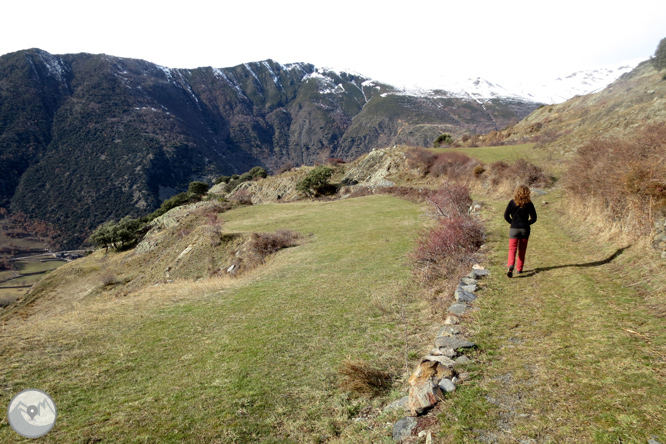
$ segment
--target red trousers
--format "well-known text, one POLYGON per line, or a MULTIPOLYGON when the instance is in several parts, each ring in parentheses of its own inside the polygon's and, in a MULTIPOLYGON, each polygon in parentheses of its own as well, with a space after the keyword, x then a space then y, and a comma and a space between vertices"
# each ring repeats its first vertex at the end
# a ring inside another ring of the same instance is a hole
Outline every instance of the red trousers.
POLYGON ((515 261, 516 263, 516 271, 522 271, 524 265, 527 246, 528 242, 528 238, 522 238, 520 239, 509 239, 508 264, 509 267, 513 268, 515 261), (516 262, 516 252, 518 252, 518 257, 516 262))

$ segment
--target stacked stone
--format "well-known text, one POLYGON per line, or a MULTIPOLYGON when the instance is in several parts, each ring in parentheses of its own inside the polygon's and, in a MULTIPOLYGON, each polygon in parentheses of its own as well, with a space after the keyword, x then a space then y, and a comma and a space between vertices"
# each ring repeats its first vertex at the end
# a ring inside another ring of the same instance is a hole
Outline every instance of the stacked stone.
POLYGON ((434 342, 434 347, 427 356, 422 358, 409 380, 409 395, 389 405, 386 409, 403 408, 409 412, 410 416, 404 418, 395 423, 393 429, 393 437, 396 442, 400 442, 411 435, 417 424, 416 417, 425 413, 429 410, 448 393, 453 392, 464 375, 458 374, 456 367, 471 360, 462 353, 476 346, 462 337, 462 330, 459 325, 462 316, 471 308, 471 304, 477 297, 475 293, 478 289, 477 281, 490 274, 487 270, 475 267, 468 276, 462 278, 454 294, 455 302, 448 308, 447 317, 434 342))

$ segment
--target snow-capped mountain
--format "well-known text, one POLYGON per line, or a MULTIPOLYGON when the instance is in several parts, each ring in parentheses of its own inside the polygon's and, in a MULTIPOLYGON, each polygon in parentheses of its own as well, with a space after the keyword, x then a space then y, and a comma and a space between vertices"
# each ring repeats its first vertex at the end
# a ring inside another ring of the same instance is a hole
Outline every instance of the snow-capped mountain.
POLYGON ((625 65, 615 68, 602 68, 590 70, 579 71, 565 77, 559 77, 549 82, 535 85, 524 85, 523 98, 530 98, 538 102, 555 104, 563 102, 577 95, 584 95, 600 91, 616 80, 622 75, 629 72, 634 69, 636 65, 625 65))
POLYGON ((584 95, 600 91, 625 73, 629 72, 636 67, 628 64, 615 68, 603 68, 579 71, 565 77, 559 77, 547 82, 530 84, 526 83, 507 84, 499 84, 480 77, 470 78, 460 81, 441 80, 437 87, 427 89, 414 87, 402 89, 402 94, 430 97, 452 97, 464 99, 471 99, 481 103, 494 99, 506 99, 551 104, 561 103, 577 95, 584 95))

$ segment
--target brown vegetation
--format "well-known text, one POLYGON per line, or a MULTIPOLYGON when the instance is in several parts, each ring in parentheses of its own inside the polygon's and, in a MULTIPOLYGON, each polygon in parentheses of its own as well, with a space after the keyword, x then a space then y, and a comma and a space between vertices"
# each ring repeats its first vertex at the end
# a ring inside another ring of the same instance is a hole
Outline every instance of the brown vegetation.
POLYGON ((551 186, 554 180, 545 170, 524 159, 519 159, 512 164, 501 161, 494 162, 488 165, 486 170, 478 174, 475 173, 476 177, 481 178, 485 177, 492 188, 503 192, 510 191, 517 185, 526 185, 530 187, 534 187, 541 188, 551 186))
POLYGON ((366 396, 375 396, 390 388, 393 378, 388 372, 373 368, 366 361, 352 361, 348 360, 344 361, 338 372, 342 379, 340 385, 343 390, 366 396))
POLYGON ((282 249, 297 245, 301 235, 293 231, 287 230, 278 230, 273 233, 252 233, 250 239, 248 246, 248 257, 245 258, 245 268, 252 268, 259 264, 263 264, 268 256, 282 249))
POLYGON ((588 217, 594 214, 599 225, 606 225, 605 232, 615 228, 638 235, 650 234, 654 219, 666 211, 666 131, 666 124, 658 124, 646 127, 631 139, 594 140, 579 150, 578 154, 571 163, 564 182, 564 186, 572 200, 579 204, 576 208, 585 210, 588 217))
POLYGON ((446 151, 440 154, 436 154, 424 148, 411 148, 405 152, 405 157, 407 161, 407 166, 423 177, 428 176, 437 178, 444 177, 454 180, 464 177, 470 177, 475 168, 480 162, 462 153, 453 151, 446 151))
POLYGON ((458 275, 465 268, 470 266, 475 258, 475 254, 483 243, 484 231, 481 223, 471 216, 467 210, 471 202, 468 189, 464 186, 453 184, 446 184, 430 199, 437 216, 437 226, 423 234, 417 241, 417 246, 411 255, 420 281, 428 285, 432 285, 439 280, 445 280, 458 275))

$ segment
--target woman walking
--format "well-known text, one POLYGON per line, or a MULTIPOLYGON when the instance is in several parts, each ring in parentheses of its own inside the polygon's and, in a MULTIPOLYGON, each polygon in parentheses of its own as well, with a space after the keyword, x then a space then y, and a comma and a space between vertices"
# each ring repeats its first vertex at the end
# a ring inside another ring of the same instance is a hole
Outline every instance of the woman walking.
POLYGON ((537 221, 537 216, 535 208, 531 200, 531 194, 529 188, 524 185, 520 185, 515 190, 513 198, 508 204, 504 214, 504 218, 510 225, 509 239, 508 266, 507 277, 512 278, 514 269, 514 262, 516 271, 519 275, 523 270, 528 240, 530 235, 530 226, 537 221), (519 255, 516 261, 516 251, 519 255))

